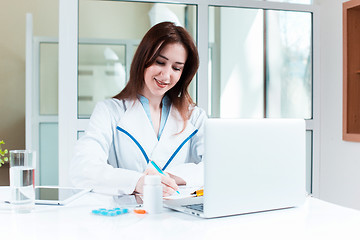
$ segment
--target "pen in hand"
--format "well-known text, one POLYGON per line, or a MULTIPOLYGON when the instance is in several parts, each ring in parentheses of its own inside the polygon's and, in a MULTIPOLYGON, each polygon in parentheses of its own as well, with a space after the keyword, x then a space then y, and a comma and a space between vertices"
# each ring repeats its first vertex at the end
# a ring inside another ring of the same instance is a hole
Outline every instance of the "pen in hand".
MULTIPOLYGON (((154 161, 150 160, 150 162, 160 174, 162 174, 166 176, 166 175, 157 165, 154 161)), ((181 193, 179 191, 175 191, 179 194, 181 193)))

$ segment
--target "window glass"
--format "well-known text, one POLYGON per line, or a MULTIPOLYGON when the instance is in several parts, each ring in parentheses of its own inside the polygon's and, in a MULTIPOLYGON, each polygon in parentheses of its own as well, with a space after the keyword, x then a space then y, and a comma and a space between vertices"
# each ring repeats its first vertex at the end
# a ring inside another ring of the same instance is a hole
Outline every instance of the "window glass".
POLYGON ((311 33, 312 17, 311 13, 304 12, 282 11, 270 10, 266 12, 267 33, 266 37, 267 41, 266 47, 267 51, 267 97, 266 116, 278 118, 301 118, 310 119, 312 116, 312 47, 311 43, 312 37, 311 33))
POLYGON ((229 7, 209 7, 209 87, 208 112, 211 117, 234 118, 260 118, 264 117, 285 118, 301 118, 308 119, 312 118, 312 13, 304 12, 269 10, 229 7))
POLYGON ((111 98, 123 89, 126 83, 125 56, 126 44, 121 45, 89 44, 79 44, 79 55, 78 78, 78 113, 80 118, 87 118, 91 114, 96 102, 100 101, 106 98, 111 98))
POLYGON ((40 181, 39 185, 58 185, 58 152, 58 123, 53 123, 47 122, 49 123, 39 123, 39 160, 40 166, 38 167, 39 171, 40 181))
MULTIPOLYGON (((143 36, 151 26, 163 21, 171 21, 186 28, 190 33, 196 42, 196 34, 197 18, 195 5, 153 3, 135 2, 105 1, 99 1, 79 0, 79 63, 78 68, 79 72, 78 79, 78 118, 88 118, 91 114, 96 102, 113 96, 120 92, 127 82, 132 57, 138 44, 143 36), (90 77, 86 74, 94 73, 99 69, 103 69, 104 74, 90 77), (106 75, 106 71, 114 75, 106 75)), ((194 101, 196 101, 196 80, 195 78, 189 90, 194 101)))
POLYGON ((235 118, 261 118, 263 115, 264 102, 263 97, 264 62, 263 53, 263 9, 236 8, 228 7, 209 7, 209 52, 209 98, 208 103, 210 117, 235 118))
POLYGON ((80 139, 84 134, 85 136, 85 131, 77 131, 77 139, 80 139))
POLYGON ((58 115, 58 43, 51 43, 41 42, 40 45, 39 68, 39 88, 40 94, 39 98, 40 104, 40 115, 58 115))

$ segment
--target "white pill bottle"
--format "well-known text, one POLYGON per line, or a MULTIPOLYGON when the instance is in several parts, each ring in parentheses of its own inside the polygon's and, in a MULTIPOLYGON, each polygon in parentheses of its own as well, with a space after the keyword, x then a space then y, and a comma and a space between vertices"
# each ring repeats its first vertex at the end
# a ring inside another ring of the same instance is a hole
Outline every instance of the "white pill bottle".
POLYGON ((163 208, 163 201, 162 197, 163 195, 163 188, 161 182, 161 177, 157 175, 147 175, 146 174, 144 183, 143 202, 143 207, 146 211, 147 213, 152 214, 157 214, 162 212, 163 208))

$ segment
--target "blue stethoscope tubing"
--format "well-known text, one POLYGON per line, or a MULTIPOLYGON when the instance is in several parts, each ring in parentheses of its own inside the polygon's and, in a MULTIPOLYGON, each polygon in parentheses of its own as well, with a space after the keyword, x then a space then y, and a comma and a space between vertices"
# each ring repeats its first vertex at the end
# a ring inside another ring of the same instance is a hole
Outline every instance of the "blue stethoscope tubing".
MULTIPOLYGON (((198 131, 198 129, 196 129, 181 143, 171 156, 167 162, 162 169, 164 171, 174 158, 180 150, 198 131)), ((150 160, 146 153, 144 149, 138 141, 128 132, 124 129, 118 126, 115 128, 125 134, 135 143, 142 153, 147 163, 151 162, 150 161, 150 160)))

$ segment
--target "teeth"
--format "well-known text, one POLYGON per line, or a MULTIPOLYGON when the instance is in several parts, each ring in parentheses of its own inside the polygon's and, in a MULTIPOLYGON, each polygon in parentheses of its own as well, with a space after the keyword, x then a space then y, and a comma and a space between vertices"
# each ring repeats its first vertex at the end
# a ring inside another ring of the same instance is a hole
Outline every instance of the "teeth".
POLYGON ((161 85, 167 85, 167 83, 160 82, 160 81, 155 78, 154 78, 156 82, 160 84, 161 85))

